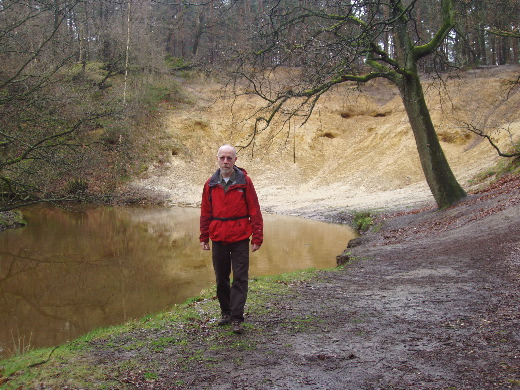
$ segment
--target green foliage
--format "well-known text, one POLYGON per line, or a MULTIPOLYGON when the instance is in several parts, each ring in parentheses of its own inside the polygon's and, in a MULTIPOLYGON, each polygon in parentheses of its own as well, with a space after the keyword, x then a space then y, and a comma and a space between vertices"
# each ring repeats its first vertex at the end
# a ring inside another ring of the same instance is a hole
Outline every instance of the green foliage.
POLYGON ((154 82, 151 82, 144 86, 141 93, 140 99, 142 104, 148 109, 152 110, 157 110, 164 104, 171 106, 177 103, 189 103, 189 98, 185 94, 177 83, 171 80, 167 81, 167 80, 160 79, 154 82))
POLYGON ((154 380, 159 378, 158 374, 153 372, 145 372, 143 375, 144 379, 149 380, 154 380))
MULTIPOLYGON (((240 351, 254 350, 256 346, 255 341, 238 339, 231 332, 213 331, 217 328, 215 320, 220 315, 213 288, 202 291, 199 295, 156 315, 148 315, 137 321, 131 321, 123 325, 95 330, 86 335, 56 349, 45 349, 33 350, 21 355, 0 361, 0 372, 8 381, 9 388, 29 387, 33 384, 44 382, 50 388, 61 388, 65 380, 85 388, 98 388, 99 383, 107 384, 106 377, 136 366, 148 380, 156 379, 158 374, 152 363, 148 364, 137 359, 140 354, 158 353, 171 348, 178 348, 181 352, 177 363, 186 370, 202 363, 209 365, 214 364, 214 357, 208 356, 207 351, 217 351, 222 348, 230 348, 240 351), (93 348, 100 349, 119 349, 129 352, 133 358, 108 363, 102 366, 92 364, 89 355, 93 348), (204 348, 200 348, 201 340, 195 338, 203 333, 204 348), (198 347, 194 348, 193 340, 198 347), (190 353, 184 353, 188 348, 190 353), (184 356, 191 356, 187 360, 184 356)), ((287 295, 290 286, 301 283, 317 276, 317 270, 310 269, 302 271, 273 276, 260 277, 251 279, 248 303, 249 310, 259 313, 263 310, 279 311, 274 302, 287 295)), ((296 331, 302 331, 311 327, 316 318, 312 317, 298 317, 284 325, 296 331)))
POLYGON ((336 258, 338 267, 337 268, 337 269, 341 269, 357 261, 367 260, 366 259, 358 256, 353 255, 349 248, 346 248, 342 253, 342 254, 337 256, 336 258))
POLYGON ((158 104, 162 102, 172 102, 173 100, 171 97, 170 92, 168 88, 164 86, 154 85, 149 85, 145 90, 143 96, 143 102, 146 104, 155 108, 157 108, 158 104))
POLYGON ((249 340, 238 340, 231 344, 230 347, 239 351, 254 350, 256 349, 257 344, 255 341, 249 340))
POLYGON ((21 212, 17 211, 7 211, 5 212, 0 212, 0 231, 7 228, 20 227, 26 225, 26 223, 21 212))
POLYGON ((165 58, 165 62, 168 68, 172 70, 186 69, 192 66, 192 64, 184 58, 180 57, 175 57, 171 55, 167 55, 165 58))
POLYGON ((11 352, 13 356, 19 356, 24 354, 28 352, 32 349, 31 346, 31 337, 30 337, 26 339, 25 337, 21 336, 16 337, 12 334, 12 343, 13 347, 11 351, 9 352, 11 352))
POLYGON ((369 211, 356 211, 353 216, 353 227, 360 233, 368 231, 370 227, 374 225, 374 221, 372 213, 369 211))
POLYGON ((106 64, 98 62, 90 62, 84 65, 80 63, 74 63, 67 67, 62 70, 62 72, 68 79, 76 84, 87 83, 98 86, 107 76, 108 72, 106 68, 106 64))
MULTIPOLYGON (((119 73, 110 71, 101 63, 73 64, 62 67, 30 96, 22 96, 15 88, 1 88, 0 94, 6 98, 0 103, 0 115, 3 115, 5 125, 2 130, 6 137, 0 139, 2 157, 0 164, 1 189, 0 210, 23 204, 27 200, 71 198, 108 199, 118 185, 143 172, 157 156, 171 154, 171 138, 161 121, 162 108, 172 109, 173 105, 190 101, 181 86, 167 74, 150 76, 136 71, 132 76, 133 85, 138 84, 140 88, 128 88, 126 102, 122 102, 126 79, 119 73), (142 130, 154 126, 153 134, 142 130)), ((25 81, 16 86, 21 88, 25 81)), ((31 89, 29 84, 23 88, 31 89)))
POLYGON ((100 137, 100 141, 109 149, 114 148, 118 145, 124 140, 124 136, 125 132, 123 127, 124 123, 113 123, 113 121, 107 121, 103 126, 100 137))

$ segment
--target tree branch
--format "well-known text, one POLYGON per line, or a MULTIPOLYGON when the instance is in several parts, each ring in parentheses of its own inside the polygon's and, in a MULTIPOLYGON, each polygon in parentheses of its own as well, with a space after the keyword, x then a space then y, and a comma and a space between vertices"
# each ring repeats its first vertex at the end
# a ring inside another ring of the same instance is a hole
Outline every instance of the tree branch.
POLYGON ((424 45, 416 46, 412 49, 412 54, 418 59, 429 55, 435 52, 447 35, 455 25, 455 12, 453 4, 453 0, 442 0, 442 17, 443 23, 442 25, 430 41, 424 45))
POLYGON ((463 123, 466 125, 466 129, 483 138, 487 139, 491 146, 496 150, 498 155, 501 157, 511 158, 520 156, 520 150, 510 153, 505 153, 501 151, 499 147, 492 139, 488 134, 485 134, 483 130, 469 123, 465 122, 463 123))
POLYGON ((520 38, 520 29, 516 28, 514 28, 511 30, 505 30, 498 28, 494 27, 490 27, 486 30, 490 33, 501 37, 520 38))

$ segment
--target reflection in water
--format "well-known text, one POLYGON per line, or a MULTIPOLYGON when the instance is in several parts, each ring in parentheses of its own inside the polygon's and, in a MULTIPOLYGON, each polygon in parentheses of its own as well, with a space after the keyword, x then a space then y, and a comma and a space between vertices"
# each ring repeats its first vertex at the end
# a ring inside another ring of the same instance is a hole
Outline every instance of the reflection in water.
MULTIPOLYGON (((214 283, 210 252, 201 250, 198 241, 199 210, 184 208, 159 208, 87 207, 75 211, 39 206, 23 210, 29 224, 24 228, 0 232, 0 357, 5 357, 19 349, 57 345, 71 340, 93 329, 121 323, 164 310, 197 294, 214 283)), ((306 268, 329 268, 335 266, 335 256, 341 252, 356 233, 343 226, 291 217, 264 215, 265 241, 261 249, 251 255, 251 276, 283 273, 306 268)))

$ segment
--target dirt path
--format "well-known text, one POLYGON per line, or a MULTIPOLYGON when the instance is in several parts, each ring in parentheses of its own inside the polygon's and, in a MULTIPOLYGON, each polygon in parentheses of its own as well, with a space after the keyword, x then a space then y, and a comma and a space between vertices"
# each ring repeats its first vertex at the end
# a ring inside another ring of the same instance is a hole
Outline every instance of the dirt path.
MULTIPOLYGON (((205 363, 178 348, 167 349, 163 353, 142 357, 143 365, 153 364, 158 377, 145 379, 139 369, 131 369, 120 376, 131 389, 273 389, 296 390, 395 389, 508 389, 520 386, 520 319, 519 315, 520 215, 520 179, 516 177, 444 211, 401 212, 386 216, 380 233, 363 237, 351 251, 358 260, 338 272, 322 272, 319 280, 292 286, 290 296, 272 296, 269 304, 260 312, 247 313, 247 332, 239 337, 222 335, 215 325, 193 334, 186 342, 197 351, 203 351, 205 363)), ((362 92, 338 90, 321 102, 323 109, 300 129, 293 142, 263 147, 259 137, 259 156, 254 158, 244 151, 238 162, 251 173, 264 211, 338 221, 349 217, 338 210, 387 210, 416 208, 432 200, 417 159, 414 142, 399 97, 390 93, 383 102, 376 84, 362 92)), ((170 204, 197 205, 203 182, 213 170, 215 147, 225 142, 242 144, 250 128, 236 119, 250 117, 247 110, 256 108, 255 101, 234 102, 232 115, 223 115, 230 106, 225 99, 203 99, 212 93, 205 84, 201 95, 194 89, 197 105, 175 114, 167 124, 178 145, 173 156, 161 160, 137 186, 147 191, 160 192, 170 204), (197 150, 197 154, 182 155, 178 150, 197 150)), ((445 83, 454 111, 447 113, 436 88, 429 89, 429 107, 437 127, 443 130, 443 147, 458 177, 464 181, 498 161, 489 146, 460 132, 460 120, 488 110, 483 98, 473 101, 467 97, 498 89, 503 80, 516 80, 518 67, 503 67, 464 74, 445 83)), ((518 131, 517 92, 489 123, 508 123, 511 131, 518 131)), ((112 351, 98 362, 125 359, 125 351, 112 351)), ((493 107, 497 95, 493 91, 487 101, 493 107)))
MULTIPOLYGON (((21 387, 31 389, 233 389, 334 390, 447 389, 466 390, 517 389, 520 385, 520 202, 520 175, 502 181, 485 192, 471 195, 454 207, 441 211, 431 208, 381 215, 382 229, 352 241, 348 253, 352 261, 341 269, 319 272, 317 277, 267 293, 252 287, 247 307, 245 332, 241 336, 216 325, 217 304, 214 300, 195 302, 188 307, 196 313, 189 322, 177 322, 167 318, 151 327, 140 323, 129 331, 95 338, 73 360, 56 358, 38 367, 41 371, 37 386, 21 387), (90 381, 85 387, 74 373, 76 367, 80 367, 80 376, 90 381), (253 305, 254 295, 268 295, 253 305), (89 367, 95 374, 91 377, 82 367, 89 367)), ((324 213, 321 218, 340 219, 343 215, 324 213)))
POLYGON ((193 378, 189 388, 244 389, 506 389, 520 386, 520 314, 519 310, 520 220, 520 177, 488 192, 476 195, 454 208, 441 212, 429 211, 392 218, 386 222, 383 231, 352 250, 354 255, 362 259, 346 267, 343 272, 322 273, 322 280, 294 287, 293 296, 282 299, 276 318, 263 318, 252 313, 248 320, 262 328, 265 332, 245 334, 243 339, 257 342, 255 350, 227 356, 221 352, 215 355, 221 362, 215 372, 193 378), (310 318, 312 325, 303 332, 292 332, 276 325, 296 318, 310 318))

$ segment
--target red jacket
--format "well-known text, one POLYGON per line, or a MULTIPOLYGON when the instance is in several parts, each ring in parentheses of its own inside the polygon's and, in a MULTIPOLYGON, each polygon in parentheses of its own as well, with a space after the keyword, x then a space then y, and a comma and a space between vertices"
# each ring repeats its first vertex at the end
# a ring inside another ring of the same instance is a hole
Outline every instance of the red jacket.
POLYGON ((234 166, 236 177, 226 193, 219 181, 220 173, 219 168, 205 183, 202 196, 200 223, 200 242, 219 241, 227 244, 247 239, 252 235, 251 243, 261 246, 263 239, 263 220, 256 192, 252 182, 244 169, 234 166))

